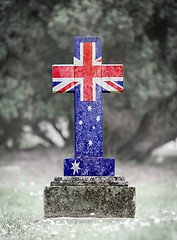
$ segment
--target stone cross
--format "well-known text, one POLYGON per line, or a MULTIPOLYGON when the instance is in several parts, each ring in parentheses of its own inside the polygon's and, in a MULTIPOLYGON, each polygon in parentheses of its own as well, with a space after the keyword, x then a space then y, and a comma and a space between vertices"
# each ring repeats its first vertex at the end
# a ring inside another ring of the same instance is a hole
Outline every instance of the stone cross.
POLYGON ((101 37, 74 37, 74 64, 66 65, 52 65, 53 93, 74 92, 75 125, 75 159, 64 159, 64 176, 114 176, 115 172, 115 159, 107 159, 103 158, 103 142, 102 119, 102 92, 123 92, 123 65, 119 64, 109 65, 102 64, 101 41, 101 37))

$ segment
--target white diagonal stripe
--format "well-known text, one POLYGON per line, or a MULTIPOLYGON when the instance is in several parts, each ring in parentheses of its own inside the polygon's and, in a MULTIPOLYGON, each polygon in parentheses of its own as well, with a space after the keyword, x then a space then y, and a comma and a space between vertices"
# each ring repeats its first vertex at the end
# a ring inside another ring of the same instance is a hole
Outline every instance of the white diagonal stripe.
POLYGON ((102 80, 105 81, 110 81, 114 82, 117 81, 123 81, 123 77, 102 77, 102 80))
POLYGON ((69 82, 73 82, 74 80, 74 78, 52 78, 52 81, 55 82, 59 82, 66 81, 68 83, 69 82))
POLYGON ((74 65, 77 66, 83 66, 83 43, 80 43, 80 60, 75 57, 74 58, 74 65))
MULTIPOLYGON (((57 78, 57 81, 56 78, 55 79, 54 77, 53 82, 60 82, 60 81, 62 82, 57 85, 53 87, 53 92, 56 92, 65 87, 69 84, 75 81, 73 80, 75 79, 67 78, 57 78)), ((77 81, 75 82, 78 82, 76 85, 72 86, 65 91, 68 91, 79 84, 81 82, 77 81)))
POLYGON ((101 62, 96 62, 101 59, 101 57, 97 59, 96 58, 96 44, 94 41, 92 44, 92 65, 101 65, 101 62))
POLYGON ((122 79, 123 81, 123 78, 119 77, 118 78, 114 77, 110 78, 102 78, 102 79, 100 78, 93 78, 95 79, 95 83, 96 83, 100 86, 104 88, 106 90, 112 92, 119 91, 117 90, 113 87, 106 83, 106 81, 110 81, 113 82, 114 84, 123 89, 123 87, 115 82, 114 83, 115 79, 116 79, 117 81, 121 81, 122 80, 118 80, 117 79, 122 79), (106 79, 106 80, 103 81, 103 79, 106 79), (112 80, 110 79, 114 79, 114 80, 111 81, 112 80))

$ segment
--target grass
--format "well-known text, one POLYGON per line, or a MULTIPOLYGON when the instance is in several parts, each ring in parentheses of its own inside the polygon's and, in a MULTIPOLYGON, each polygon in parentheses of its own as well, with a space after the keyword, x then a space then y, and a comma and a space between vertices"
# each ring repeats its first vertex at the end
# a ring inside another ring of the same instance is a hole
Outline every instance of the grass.
POLYGON ((148 239, 163 240, 168 239, 173 240, 177 240, 177 188, 176 183, 162 181, 151 184, 145 183, 139 184, 136 186, 137 192, 137 203, 136 218, 134 219, 85 219, 56 219, 58 220, 51 219, 43 220, 43 190, 44 186, 42 182, 38 183, 30 182, 27 180, 17 188, 11 187, 0 187, 0 239, 33 239, 37 240, 42 239, 59 239, 63 240, 74 239, 82 239, 86 240, 95 239, 129 239, 144 240, 148 239))
POLYGON ((140 165, 122 164, 117 162, 118 168, 117 174, 125 176, 132 186, 136 187, 136 219, 84 219, 44 219, 43 206, 43 190, 45 185, 55 176, 60 176, 63 172, 62 168, 63 160, 66 156, 58 150, 50 149, 37 150, 33 151, 14 153, 8 153, 1 156, 0 161, 0 240, 6 239, 25 240, 55 239, 60 240, 68 240, 72 239, 81 240, 110 240, 114 239, 129 240, 177 240, 177 174, 167 166, 160 167, 149 165, 140 165), (18 166, 13 169, 2 168, 5 166, 18 166), (5 184, 1 183, 5 180, 5 184))

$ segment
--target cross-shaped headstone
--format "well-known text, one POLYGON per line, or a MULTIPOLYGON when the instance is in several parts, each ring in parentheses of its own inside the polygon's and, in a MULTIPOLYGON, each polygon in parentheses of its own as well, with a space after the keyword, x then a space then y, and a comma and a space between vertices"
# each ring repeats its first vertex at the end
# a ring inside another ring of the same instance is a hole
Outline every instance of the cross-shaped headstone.
POLYGON ((64 159, 64 176, 114 176, 115 170, 115 159, 103 159, 103 142, 102 119, 102 92, 123 92, 123 64, 108 65, 102 64, 101 51, 101 37, 74 37, 74 65, 52 65, 53 89, 53 93, 74 92, 75 123, 75 159, 64 159))

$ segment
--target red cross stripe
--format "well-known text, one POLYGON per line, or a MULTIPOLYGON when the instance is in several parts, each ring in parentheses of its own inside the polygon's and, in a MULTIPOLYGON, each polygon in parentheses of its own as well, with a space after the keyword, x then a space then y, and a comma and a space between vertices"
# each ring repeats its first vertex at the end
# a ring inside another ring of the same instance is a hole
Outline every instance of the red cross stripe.
MULTIPOLYGON (((111 93, 113 91, 113 92, 117 90, 119 92, 123 92, 123 87, 122 87, 114 82, 123 80, 123 65, 102 65, 102 77, 103 83, 105 83, 109 85, 109 86, 113 88, 113 90, 111 91, 110 89, 111 93)), ((107 87, 105 88, 109 88, 109 89, 111 88, 107 87)), ((103 84, 102 85, 103 87, 103 84)))
POLYGON ((101 78, 101 66, 95 65, 95 67, 92 63, 93 54, 92 53, 92 43, 88 42, 90 43, 83 43, 83 66, 75 66, 74 71, 74 76, 76 79, 79 78, 83 78, 83 101, 93 101, 93 86, 94 88, 93 79, 96 78, 101 78))
POLYGON ((59 93, 63 92, 74 91, 75 86, 80 85, 80 101, 96 101, 96 84, 102 87, 102 91, 113 92, 123 92, 123 65, 101 65, 101 58, 97 59, 95 57, 95 44, 91 42, 84 42, 80 44, 81 46, 81 54, 80 59, 76 59, 75 64, 73 65, 52 65, 53 89, 53 93, 59 93))

